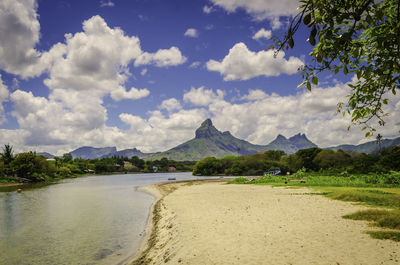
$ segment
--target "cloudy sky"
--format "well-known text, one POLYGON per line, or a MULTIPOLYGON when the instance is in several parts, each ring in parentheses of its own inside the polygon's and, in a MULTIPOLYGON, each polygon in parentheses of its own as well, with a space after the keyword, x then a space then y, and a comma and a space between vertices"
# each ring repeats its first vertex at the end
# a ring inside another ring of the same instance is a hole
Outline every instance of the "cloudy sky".
MULTIPOLYGON (((337 102, 345 101, 349 92, 346 83, 352 80, 351 76, 333 76, 328 73, 320 75, 320 86, 309 92, 296 86, 302 81, 297 68, 310 60, 308 54, 312 48, 307 42, 307 34, 301 30, 295 39, 295 49, 279 53, 278 57, 273 59, 273 51, 268 51, 271 35, 283 36, 291 15, 296 13, 298 3, 294 0, 131 0, 1 0, 0 5, 0 144, 11 143, 17 152, 32 150, 61 154, 81 146, 115 146, 119 149, 136 147, 145 152, 163 151, 192 138, 195 130, 205 118, 211 118, 220 131, 228 130, 235 136, 257 144, 269 144, 279 133, 289 137, 300 132, 306 134, 310 140, 322 147, 346 143, 357 144, 366 141, 360 127, 352 127, 349 132, 350 118, 336 113, 337 102)), ((399 137, 400 121, 400 97, 389 96, 387 124, 378 130, 385 138, 399 137)))

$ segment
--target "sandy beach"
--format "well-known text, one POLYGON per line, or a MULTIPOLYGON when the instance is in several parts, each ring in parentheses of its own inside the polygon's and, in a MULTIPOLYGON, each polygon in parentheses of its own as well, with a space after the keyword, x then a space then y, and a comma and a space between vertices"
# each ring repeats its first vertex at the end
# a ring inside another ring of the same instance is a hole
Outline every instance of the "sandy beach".
POLYGON ((146 241, 142 246, 140 252, 130 264, 284 264, 350 264, 400 264, 400 243, 388 240, 377 240, 364 233, 363 231, 376 229, 369 226, 367 222, 342 219, 343 215, 351 213, 367 207, 346 202, 332 200, 320 195, 313 195, 313 190, 266 186, 246 185, 230 185, 220 182, 193 182, 189 183, 161 184, 146 188, 151 192, 158 193, 159 200, 154 204, 146 241))

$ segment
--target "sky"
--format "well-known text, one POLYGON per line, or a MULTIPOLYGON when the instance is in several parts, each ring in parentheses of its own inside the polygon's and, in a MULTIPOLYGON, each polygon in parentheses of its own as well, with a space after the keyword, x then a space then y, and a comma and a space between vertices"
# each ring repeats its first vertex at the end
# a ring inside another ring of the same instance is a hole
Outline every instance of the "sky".
MULTIPOLYGON (((255 144, 268 144, 279 134, 289 137, 304 132, 310 140, 322 148, 342 144, 357 144, 374 139, 366 139, 360 126, 351 126, 349 115, 343 116, 336 111, 338 102, 345 102, 350 91, 347 85, 355 77, 323 73, 319 75, 320 84, 311 91, 296 86, 303 81, 297 68, 311 61, 309 55, 311 50, 306 29, 301 28, 296 36, 294 49, 282 51, 274 58, 274 50, 268 50, 272 36, 283 37, 291 17, 295 15, 299 3, 293 0, 145 0, 1 0, 0 5, 0 145, 11 144, 16 152, 31 151, 44 151, 59 155, 82 146, 116 146, 118 150, 135 147, 144 152, 164 151, 194 137, 194 132, 206 118, 211 118, 215 127, 221 131, 229 131, 235 136, 255 144)), ((386 95, 390 102, 384 109, 390 114, 385 119, 386 125, 376 129, 385 138, 398 137, 400 128, 400 96, 386 95)))

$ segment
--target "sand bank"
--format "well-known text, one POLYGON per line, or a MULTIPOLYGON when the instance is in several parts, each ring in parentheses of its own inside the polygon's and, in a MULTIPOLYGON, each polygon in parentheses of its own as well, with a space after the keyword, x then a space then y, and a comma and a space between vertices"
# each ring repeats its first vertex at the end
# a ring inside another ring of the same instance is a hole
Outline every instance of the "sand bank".
POLYGON ((227 185, 223 183, 195 182, 157 185, 161 197, 153 207, 152 221, 153 227, 146 244, 142 247, 140 255, 130 264, 299 264, 351 264, 400 264, 400 243, 387 240, 373 239, 362 231, 375 229, 368 226, 367 222, 342 219, 342 216, 367 207, 340 201, 335 201, 319 195, 312 195, 308 189, 291 189, 266 186, 244 185, 227 185))

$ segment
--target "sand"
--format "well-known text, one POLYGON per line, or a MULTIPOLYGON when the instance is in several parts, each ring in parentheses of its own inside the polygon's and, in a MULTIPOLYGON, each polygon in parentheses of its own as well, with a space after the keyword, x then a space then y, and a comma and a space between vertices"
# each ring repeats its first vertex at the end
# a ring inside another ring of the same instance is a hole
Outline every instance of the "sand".
POLYGON ((159 192, 159 199, 153 208, 151 219, 151 231, 139 254, 131 264, 282 264, 347 264, 351 265, 362 264, 400 264, 400 243, 388 240, 377 240, 364 233, 363 231, 376 229, 368 226, 368 222, 343 219, 345 215, 367 207, 346 202, 332 200, 320 195, 311 195, 314 191, 303 188, 299 189, 279 187, 248 185, 229 185, 218 182, 197 182, 156 185, 159 192))

